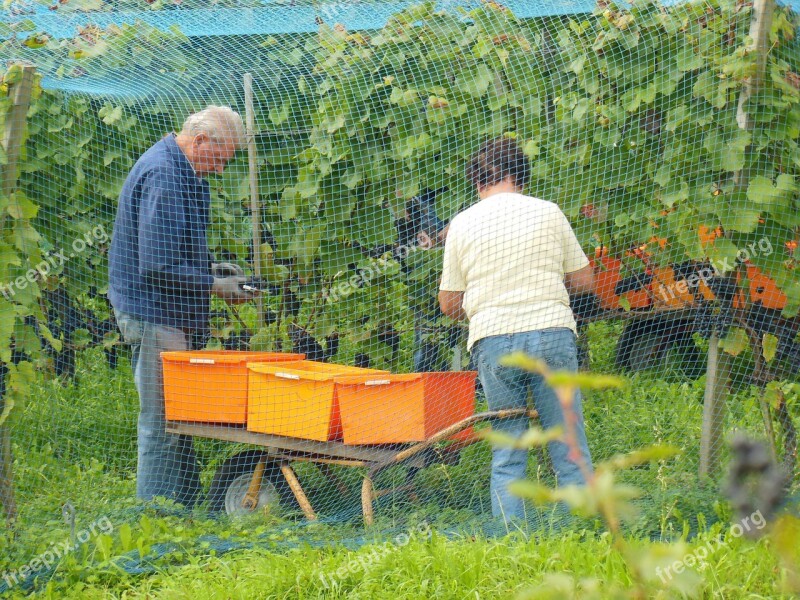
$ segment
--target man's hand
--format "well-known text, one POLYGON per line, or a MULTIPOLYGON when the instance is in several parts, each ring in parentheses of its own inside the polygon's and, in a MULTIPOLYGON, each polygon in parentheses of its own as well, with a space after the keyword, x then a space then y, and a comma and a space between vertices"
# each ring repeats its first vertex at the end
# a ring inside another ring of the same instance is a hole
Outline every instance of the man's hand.
POLYGON ((214 278, 220 278, 237 276, 242 277, 245 275, 244 270, 239 265, 228 262, 223 262, 219 263, 212 263, 211 268, 211 273, 214 278))
POLYGON ((255 297, 255 293, 248 291, 244 291, 241 286, 247 281, 247 278, 242 276, 229 276, 225 277, 214 277, 212 288, 212 293, 224 300, 229 304, 240 304, 249 301, 255 297))

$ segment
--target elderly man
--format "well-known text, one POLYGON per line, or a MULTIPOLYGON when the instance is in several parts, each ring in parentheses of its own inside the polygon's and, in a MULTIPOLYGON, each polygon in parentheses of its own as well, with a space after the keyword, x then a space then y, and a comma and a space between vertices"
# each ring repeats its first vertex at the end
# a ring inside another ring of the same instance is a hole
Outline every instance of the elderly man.
POLYGON ((140 401, 138 434, 137 497, 147 501, 159 495, 191 507, 196 503, 200 490, 199 471, 191 438, 166 434, 160 355, 162 351, 188 350, 208 326, 210 295, 214 294, 230 303, 241 303, 253 297, 240 286, 245 280, 241 267, 227 263, 213 264, 206 237, 210 208, 209 183, 202 178, 211 173, 221 173, 245 140, 241 116, 227 107, 210 106, 187 118, 180 133, 167 135, 141 156, 126 179, 120 196, 109 259, 109 295, 123 338, 132 346, 132 367, 140 401))

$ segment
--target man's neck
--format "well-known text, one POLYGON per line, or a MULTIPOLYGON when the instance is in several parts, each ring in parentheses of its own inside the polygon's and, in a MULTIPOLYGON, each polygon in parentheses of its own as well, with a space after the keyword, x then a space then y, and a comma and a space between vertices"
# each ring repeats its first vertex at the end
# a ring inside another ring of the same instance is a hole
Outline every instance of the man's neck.
POLYGON ((193 170, 193 173, 197 176, 196 170, 192 161, 192 137, 180 134, 175 134, 175 140, 177 145, 184 155, 193 170))
POLYGON ((505 180, 486 187, 479 191, 479 198, 484 199, 497 194, 508 193, 520 193, 520 191, 512 181, 509 180, 505 180))

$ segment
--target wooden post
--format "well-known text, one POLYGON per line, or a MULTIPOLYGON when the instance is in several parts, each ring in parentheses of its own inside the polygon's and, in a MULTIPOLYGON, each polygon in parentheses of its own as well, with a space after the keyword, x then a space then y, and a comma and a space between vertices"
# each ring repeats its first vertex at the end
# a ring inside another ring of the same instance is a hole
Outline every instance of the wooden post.
POLYGON ((718 471, 722 444, 723 424, 726 411, 726 403, 727 385, 730 369, 730 360, 728 355, 723 352, 720 354, 718 334, 713 333, 709 341, 709 348, 702 423, 699 472, 701 478, 712 476, 718 471))
POLYGON ((766 69, 766 64, 769 48, 769 34, 771 29, 775 5, 775 0, 754 0, 752 10, 751 26, 749 34, 753 42, 751 51, 756 53, 757 61, 757 67, 755 73, 745 81, 744 86, 739 98, 737 113, 737 122, 740 129, 750 129, 752 125, 752 120, 745 110, 745 104, 755 93, 763 80, 766 69))
MULTIPOLYGON (((7 158, 7 162, 3 175, 2 192, 7 198, 13 193, 17 179, 17 165, 26 125, 26 117, 30 104, 35 68, 28 64, 22 64, 21 79, 13 85, 13 91, 9 94, 13 101, 6 120, 3 145, 7 158)), ((13 460, 10 431, 7 422, 0 425, 0 498, 8 526, 12 527, 17 515, 13 483, 13 460)), ((0 235, 3 231, 6 215, 0 216, 0 235)), ((0 414, 4 413, 5 403, 4 398, 0 398, 0 414)))
MULTIPOLYGON (((253 97, 253 78, 251 73, 244 73, 244 88, 246 119, 246 129, 248 145, 249 179, 250 200, 253 246, 253 262, 255 277, 260 279, 262 275, 261 252, 261 220, 258 175, 257 146, 255 136, 255 121, 253 97)), ((259 329, 264 323, 264 313, 263 300, 260 295, 256 297, 259 329)))
MULTIPOLYGON (((726 410, 726 398, 732 358, 727 353, 719 351, 717 335, 712 335, 709 348, 706 385, 705 389, 699 472, 700 477, 712 476, 718 472, 723 429, 723 423, 726 410)), ((775 5, 774 0, 754 0, 749 34, 753 42, 750 50, 757 55, 757 67, 755 73, 745 81, 739 99, 737 113, 737 122, 740 129, 748 130, 752 128, 752 120, 745 110, 746 103, 756 92, 764 77, 769 46, 769 37, 775 5)), ((748 174, 742 171, 736 173, 735 182, 738 188, 745 189, 748 184, 748 174)), ((736 207, 727 206, 727 210, 735 210, 736 207)))

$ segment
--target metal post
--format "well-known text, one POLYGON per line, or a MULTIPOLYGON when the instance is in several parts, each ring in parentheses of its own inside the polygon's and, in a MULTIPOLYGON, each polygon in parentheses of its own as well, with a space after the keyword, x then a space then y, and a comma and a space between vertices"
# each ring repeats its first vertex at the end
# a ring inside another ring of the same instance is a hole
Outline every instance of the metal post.
MULTIPOLYGON (((251 73, 244 73, 244 88, 249 171, 250 206, 252 226, 253 250, 253 262, 255 277, 260 279, 262 275, 261 252, 261 218, 259 192, 257 150, 255 135, 255 120, 253 98, 253 78, 251 73)), ((258 323, 259 329, 264 323, 264 314, 263 301, 260 295, 256 298, 258 315, 258 323)))
MULTIPOLYGON (((711 335, 708 359, 706 387, 705 389, 699 472, 700 477, 712 476, 718 472, 723 429, 723 423, 726 410, 726 396, 731 367, 731 357, 725 352, 720 353, 718 346, 718 336, 711 335)), ((752 41, 752 50, 757 56, 757 68, 755 73, 745 81, 739 99, 737 113, 737 122, 740 129, 751 129, 752 120, 745 110, 746 103, 755 93, 763 80, 768 52, 769 37, 775 5, 774 0, 754 0, 749 34, 752 41)), ((748 184, 748 174, 740 170, 736 175, 735 181, 738 188, 746 188, 748 184)), ((736 209, 729 206, 728 210, 736 209)))

